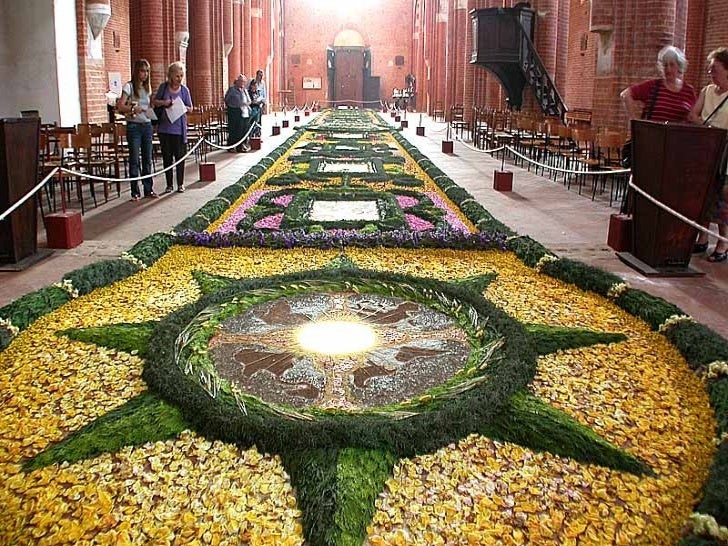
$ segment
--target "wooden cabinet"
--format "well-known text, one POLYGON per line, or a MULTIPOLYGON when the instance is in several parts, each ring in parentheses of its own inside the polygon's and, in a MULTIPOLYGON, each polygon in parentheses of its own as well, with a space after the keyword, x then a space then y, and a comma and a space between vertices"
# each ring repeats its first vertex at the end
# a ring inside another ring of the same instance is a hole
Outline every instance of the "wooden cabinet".
MULTIPOLYGON (((7 211, 10 207, 24 197, 37 184, 38 164, 38 149, 40 125, 40 118, 0 118, 0 213, 7 211)), ((7 218, 0 222, 0 263, 16 263, 36 253, 37 249, 37 207, 35 197, 31 197, 7 218)))
MULTIPOLYGON (((699 221, 704 217, 715 196, 716 176, 726 139, 726 130, 686 124, 664 123, 637 120, 632 122, 633 152, 633 183, 653 198, 691 220, 699 221)), ((679 273, 688 267, 697 230, 639 193, 634 192, 633 220, 634 236, 632 254, 660 274, 679 273)))

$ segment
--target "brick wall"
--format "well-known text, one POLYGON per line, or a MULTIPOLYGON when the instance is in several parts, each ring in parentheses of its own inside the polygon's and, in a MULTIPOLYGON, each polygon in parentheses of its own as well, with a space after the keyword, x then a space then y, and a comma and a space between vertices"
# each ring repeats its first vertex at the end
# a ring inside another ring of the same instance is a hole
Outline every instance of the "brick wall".
POLYGON ((597 45, 598 34, 590 33, 590 3, 579 0, 572 0, 569 15, 569 22, 567 56, 568 77, 565 82, 565 88, 561 90, 563 99, 569 109, 593 109, 594 81, 596 71, 597 45))
POLYGON ((701 57, 695 61, 696 68, 699 68, 700 79, 696 86, 701 87, 710 82, 706 69, 707 64, 705 60, 708 54, 713 50, 719 47, 728 47, 728 11, 728 2, 725 0, 705 0, 706 7, 704 25, 704 38, 703 49, 701 57))
MULTIPOLYGON (((90 59, 85 7, 90 0, 76 0, 82 121, 102 121, 106 119, 105 93, 108 89, 108 72, 121 72, 122 81, 129 80, 133 60, 144 56, 152 64, 152 86, 164 80, 168 63, 185 57, 179 33, 191 31, 188 59, 188 83, 196 103, 218 103, 230 77, 241 71, 252 77, 257 67, 266 70, 271 104, 279 105, 278 89, 290 89, 289 104, 327 100, 326 49, 343 29, 355 30, 372 50, 371 75, 381 77, 380 97, 388 99, 393 87, 404 87, 404 75, 413 70, 417 79, 418 109, 432 111, 436 102, 504 108, 504 93, 496 78, 481 67, 469 64, 472 41, 469 10, 504 5, 503 0, 444 0, 436 2, 386 2, 376 6, 353 3, 347 13, 321 5, 317 0, 287 0, 282 20, 276 12, 282 3, 256 0, 109 0, 113 14, 103 34, 103 58, 90 59), (322 78, 322 90, 302 90, 303 76, 322 78), (224 44, 232 39, 232 58, 225 59, 224 44), (285 38, 280 37, 279 20, 285 23, 285 38), (404 65, 395 65, 395 57, 404 56, 404 65), (234 16, 231 25, 226 14, 232 8, 234 16), (277 49, 271 56, 270 43, 275 42, 277 49), (194 20, 195 31, 189 28, 188 19, 194 20), (160 13, 159 17, 147 17, 147 13, 160 13)), ((568 107, 591 109, 596 123, 622 127, 625 119, 618 93, 629 84, 655 75, 655 55, 667 43, 683 45, 690 64, 685 79, 699 89, 708 82, 705 58, 713 48, 728 45, 728 2, 721 0, 531 0, 536 12, 536 45, 568 107)), ((530 90, 524 96, 524 110, 536 108, 530 90)))
MULTIPOLYGON (((285 4, 286 40, 287 87, 293 92, 290 101, 299 105, 316 100, 326 105, 328 88, 326 58, 326 47, 332 45, 337 35, 344 30, 357 31, 371 50, 371 76, 380 76, 380 94, 382 98, 390 98, 392 88, 403 88, 406 74, 414 68, 411 49, 413 2, 380 2, 374 10, 368 2, 348 2, 346 12, 337 9, 330 4, 323 5, 318 0, 287 0, 285 4), (322 86, 320 90, 302 89, 303 77, 321 78, 322 86), (395 57, 404 56, 404 65, 395 65, 395 57), (292 59, 297 56, 301 64, 293 64, 292 59)), ((424 81, 418 78, 418 86, 424 81)))
POLYGON ((109 65, 114 70, 124 66, 124 53, 120 50, 118 54, 113 48, 113 31, 118 29, 118 32, 128 34, 128 12, 125 6, 127 0, 115 0, 97 1, 93 3, 106 3, 111 5, 112 15, 107 25, 98 39, 96 46, 99 50, 98 56, 91 56, 91 38, 86 17, 86 0, 78 0, 76 4, 79 70, 79 81, 81 104, 81 122, 98 123, 108 121, 106 93, 108 89, 108 77, 109 65), (111 48, 107 47, 107 43, 111 43, 111 48))
POLYGON ((112 16, 108 23, 104 32, 104 68, 106 73, 117 72, 121 74, 121 81, 122 85, 131 78, 132 62, 129 30, 130 26, 129 19, 129 0, 111 0, 111 6, 112 16))

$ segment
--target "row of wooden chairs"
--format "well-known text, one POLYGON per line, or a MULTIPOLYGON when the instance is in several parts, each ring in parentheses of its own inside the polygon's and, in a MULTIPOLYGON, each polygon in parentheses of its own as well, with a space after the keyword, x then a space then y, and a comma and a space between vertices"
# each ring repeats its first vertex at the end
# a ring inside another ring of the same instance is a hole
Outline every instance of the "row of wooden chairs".
MULTIPOLYGON (((95 207, 100 203, 96 189, 100 189, 106 203, 110 197, 110 190, 115 187, 117 196, 121 196, 121 183, 117 180, 128 177, 129 148, 126 138, 126 124, 123 120, 112 123, 91 124, 82 123, 72 127, 62 127, 54 125, 42 125, 39 150, 39 175, 41 179, 48 175, 54 168, 61 167, 81 173, 116 179, 116 182, 98 181, 85 177, 56 174, 45 187, 45 200, 49 210, 56 210, 60 179, 64 180, 63 190, 69 202, 72 196, 80 203, 81 211, 85 213, 84 191, 87 187, 95 207)), ((220 143, 224 142, 227 130, 225 107, 198 107, 187 115, 189 148, 194 147, 200 139, 220 143)), ((159 140, 155 132, 153 139, 153 170, 157 170, 161 156, 159 140)), ((195 150, 196 161, 206 161, 208 145, 204 144, 195 150)))
POLYGON ((621 150, 626 138, 626 133, 603 127, 596 128, 586 123, 578 122, 567 125, 560 119, 485 108, 475 108, 470 126, 472 143, 480 149, 496 149, 508 144, 523 157, 512 154, 514 162, 522 164, 528 162, 528 168, 557 180, 561 174, 565 186, 577 185, 579 194, 591 178, 592 200, 597 193, 606 191, 606 184, 610 185, 610 206, 624 191, 628 178, 624 173, 611 175, 611 171, 621 170, 621 150), (609 174, 589 175, 596 171, 609 174), (562 171, 579 171, 566 173, 562 171))
POLYGON ((128 160, 128 148, 126 144, 126 128, 124 124, 115 123, 93 124, 83 123, 73 127, 44 126, 41 130, 39 152, 39 176, 45 178, 55 167, 61 167, 85 174, 117 179, 115 182, 101 181, 79 176, 74 177, 57 173, 46 186, 46 198, 49 210, 57 209, 56 196, 58 190, 63 190, 69 200, 74 195, 85 213, 84 187, 88 187, 95 206, 99 206, 96 191, 97 185, 101 186, 104 202, 108 202, 111 188, 115 185, 117 196, 121 194, 121 186, 118 180, 121 176, 122 166, 126 175, 128 160), (59 188, 59 182, 63 178, 64 188, 59 188))

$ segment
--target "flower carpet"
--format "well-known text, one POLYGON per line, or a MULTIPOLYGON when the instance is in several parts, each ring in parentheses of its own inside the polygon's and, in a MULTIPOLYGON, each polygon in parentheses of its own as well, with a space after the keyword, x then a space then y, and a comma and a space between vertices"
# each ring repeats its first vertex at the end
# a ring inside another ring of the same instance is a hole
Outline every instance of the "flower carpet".
POLYGON ((513 233, 372 112, 339 110, 325 112, 169 233, 158 233, 140 242, 121 257, 73 272, 58 284, 23 297, 0 310, 0 505, 0 544, 503 545, 718 544, 727 539, 727 503, 728 343, 669 303, 633 289, 613 275, 556 256, 535 241, 513 233))

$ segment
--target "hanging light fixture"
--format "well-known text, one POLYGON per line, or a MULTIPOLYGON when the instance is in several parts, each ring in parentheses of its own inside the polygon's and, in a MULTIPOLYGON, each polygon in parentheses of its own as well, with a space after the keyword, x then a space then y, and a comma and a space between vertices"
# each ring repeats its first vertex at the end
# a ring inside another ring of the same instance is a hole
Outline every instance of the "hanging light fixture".
POLYGON ((111 6, 107 3, 90 3, 86 5, 86 19, 89 25, 93 38, 96 40, 104 29, 111 16, 111 6))

